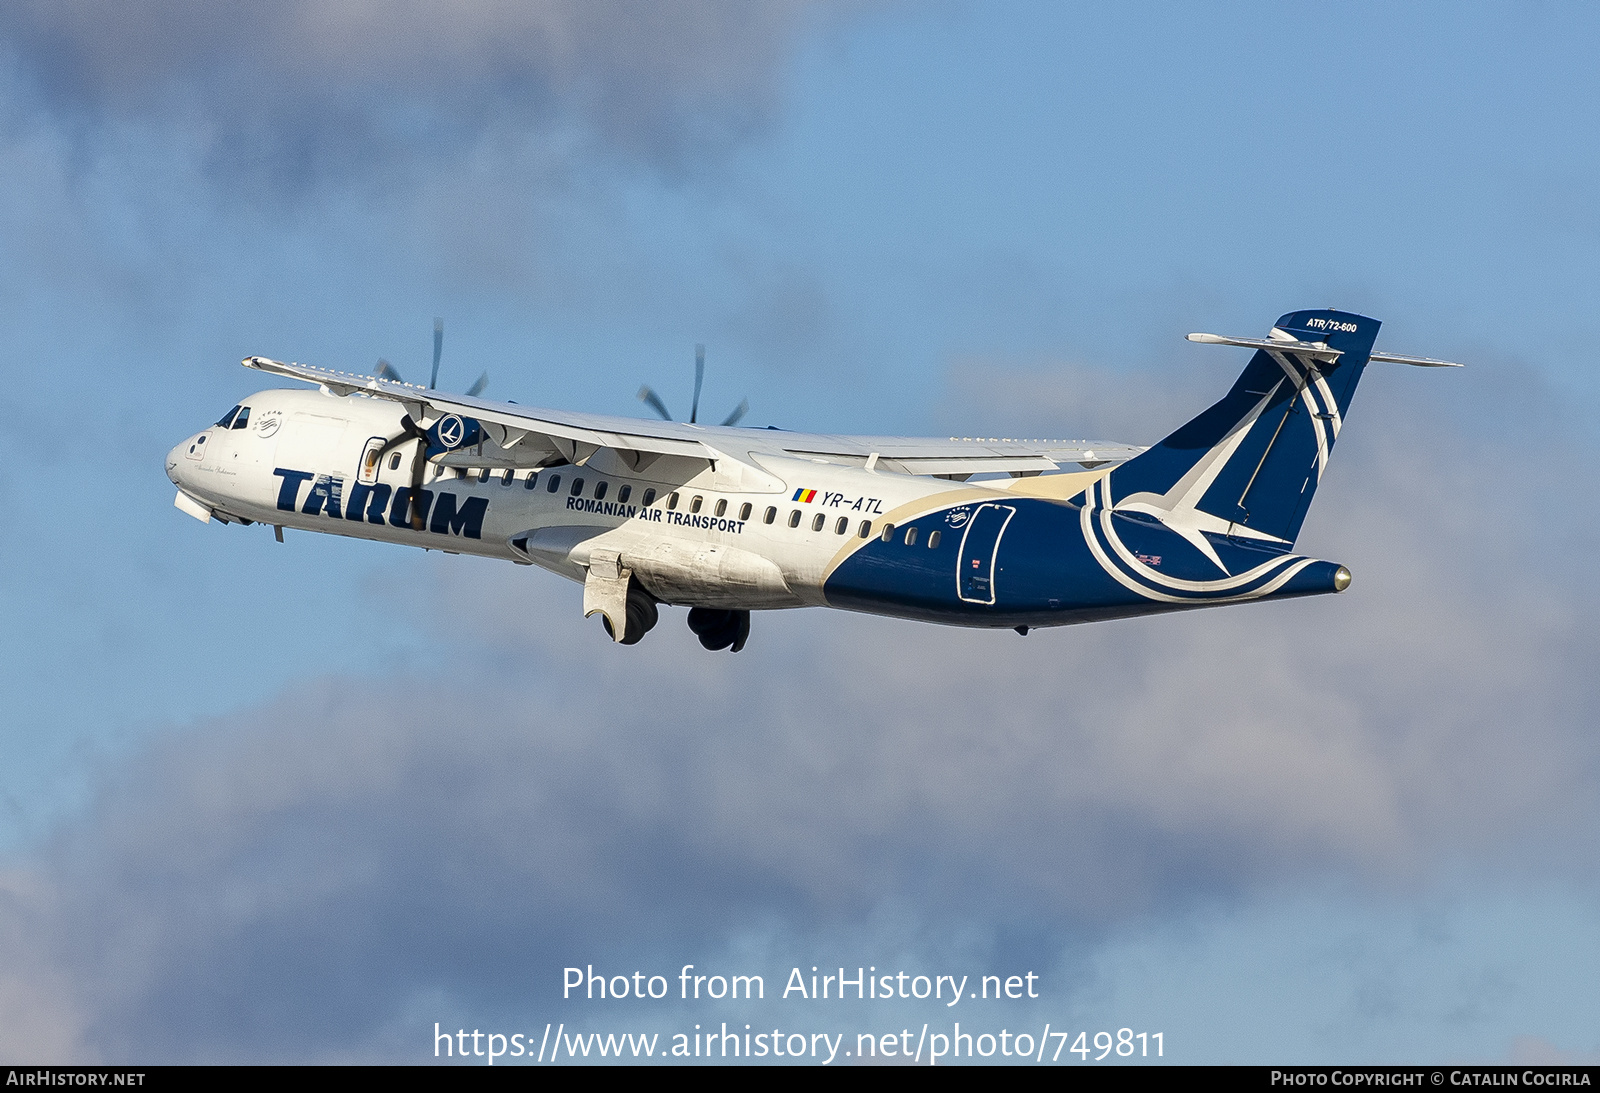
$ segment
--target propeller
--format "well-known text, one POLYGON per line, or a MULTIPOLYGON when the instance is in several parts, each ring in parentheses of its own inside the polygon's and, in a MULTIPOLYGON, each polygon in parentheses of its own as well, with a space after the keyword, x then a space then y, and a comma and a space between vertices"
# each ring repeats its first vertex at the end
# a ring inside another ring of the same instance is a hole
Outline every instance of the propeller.
MULTIPOLYGON (((443 320, 435 317, 433 340, 433 363, 429 389, 436 389, 442 351, 443 335, 443 320)), ((476 397, 486 389, 489 381, 489 373, 485 370, 464 393, 469 397, 476 397)))
MULTIPOLYGON (((705 345, 696 344, 695 379, 689 424, 697 423, 698 409, 703 383, 705 367, 705 345)), ((674 420, 663 400, 650 386, 646 385, 640 388, 637 398, 652 408, 663 420, 670 421, 674 420)), ((748 413, 749 407, 748 399, 742 399, 740 403, 721 424, 724 428, 735 425, 748 413)))
POLYGON ((695 378, 690 423, 696 423, 698 409, 704 376, 705 362, 705 349, 703 344, 696 344, 695 378))
MULTIPOLYGON (((374 464, 380 461, 395 447, 414 440, 419 442, 412 462, 410 487, 411 491, 410 522, 415 529, 422 530, 423 514, 418 501, 425 476, 429 436, 427 428, 415 421, 409 414, 404 414, 400 422, 400 432, 390 438, 370 457, 374 464)), ((442 355, 443 333, 443 320, 436 317, 434 321, 433 340, 433 358, 429 389, 436 389, 442 355)), ((373 373, 379 378, 404 383, 399 374, 387 360, 380 358, 373 373)), ((466 392, 467 397, 475 397, 483 392, 488 385, 489 374, 485 370, 466 392)))
POLYGON ((404 414, 400 421, 401 432, 387 440, 382 447, 377 450, 375 456, 380 459, 396 446, 414 439, 426 441, 427 437, 427 431, 417 424, 409 414, 404 414))
POLYGON ((433 344, 433 361, 432 372, 429 385, 429 390, 436 389, 442 351, 443 333, 443 323, 441 318, 436 317, 434 321, 433 344))
POLYGON ((418 493, 421 488, 425 473, 428 442, 428 433, 407 412, 400 420, 400 432, 387 440, 377 451, 368 456, 369 465, 374 471, 391 449, 413 440, 418 441, 417 450, 412 462, 410 488, 410 522, 415 530, 422 530, 422 513, 418 505, 418 493))
POLYGON ((637 396, 639 400, 644 402, 657 412, 663 420, 672 421, 672 416, 660 398, 653 389, 647 385, 642 386, 637 396))
MULTIPOLYGON (((442 355, 443 329, 443 320, 435 317, 434 324, 433 347, 433 363, 429 389, 436 389, 439 369, 442 355)), ((376 377, 396 382, 404 382, 401 376, 388 360, 380 357, 373 373, 376 377)), ((465 393, 469 397, 476 397, 486 389, 489 379, 489 373, 485 370, 465 393)))

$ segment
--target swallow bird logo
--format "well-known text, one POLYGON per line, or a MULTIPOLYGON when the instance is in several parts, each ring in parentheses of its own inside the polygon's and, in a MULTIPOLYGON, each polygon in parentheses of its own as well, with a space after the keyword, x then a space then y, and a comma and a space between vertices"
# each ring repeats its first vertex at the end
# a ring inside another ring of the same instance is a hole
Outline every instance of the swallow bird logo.
POLYGON ((441 419, 436 428, 436 434, 442 446, 448 449, 454 449, 460 445, 465 434, 465 424, 459 416, 452 414, 441 419))

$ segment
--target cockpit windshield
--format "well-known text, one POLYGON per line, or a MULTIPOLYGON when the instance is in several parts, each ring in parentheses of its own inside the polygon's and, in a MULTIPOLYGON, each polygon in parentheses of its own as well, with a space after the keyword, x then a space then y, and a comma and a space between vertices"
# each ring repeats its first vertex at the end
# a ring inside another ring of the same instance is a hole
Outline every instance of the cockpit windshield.
POLYGON ((231 428, 235 430, 245 429, 248 425, 250 410, 250 406, 241 406, 238 411, 237 415, 232 424, 231 428))
POLYGON ((215 427, 227 429, 231 425, 235 417, 241 409, 241 405, 236 405, 220 419, 216 423, 215 427))

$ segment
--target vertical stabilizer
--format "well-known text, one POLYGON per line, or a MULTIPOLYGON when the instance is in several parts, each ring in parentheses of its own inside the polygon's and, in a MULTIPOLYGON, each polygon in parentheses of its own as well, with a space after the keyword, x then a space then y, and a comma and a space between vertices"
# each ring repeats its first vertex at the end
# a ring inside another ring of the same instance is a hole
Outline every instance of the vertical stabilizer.
POLYGON ((1295 540, 1342 426, 1352 395, 1370 356, 1380 323, 1367 317, 1331 310, 1308 310, 1283 315, 1265 339, 1224 338, 1213 335, 1191 335, 1191 340, 1253 347, 1257 350, 1233 387, 1221 400, 1141 455, 1112 471, 1108 481, 1116 510, 1146 513, 1190 537, 1208 533, 1287 548, 1295 540))

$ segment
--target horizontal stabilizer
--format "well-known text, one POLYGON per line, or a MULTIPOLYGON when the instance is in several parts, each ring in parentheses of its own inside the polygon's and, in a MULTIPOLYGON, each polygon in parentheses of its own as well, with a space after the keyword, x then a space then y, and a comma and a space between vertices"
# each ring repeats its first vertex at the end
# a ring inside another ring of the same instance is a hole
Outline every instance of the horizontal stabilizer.
POLYGON ((1403 364, 1424 367, 1464 367, 1460 363, 1431 358, 1374 352, 1369 356, 1371 361, 1403 364))
POLYGON ((1236 346, 1271 351, 1290 351, 1313 358, 1331 361, 1337 359, 1344 351, 1331 348, 1324 342, 1312 342, 1289 338, 1254 339, 1229 337, 1199 332, 1187 334, 1187 340, 1197 343, 1236 346))
MULTIPOLYGON (((1271 351, 1290 351, 1313 358, 1331 361, 1336 359, 1343 351, 1331 348, 1324 342, 1309 342, 1286 338, 1253 339, 1229 337, 1207 333, 1197 332, 1186 335, 1187 340, 1197 343, 1236 346, 1271 351)), ((1426 357, 1374 352, 1369 357, 1369 361, 1403 364, 1422 367, 1463 367, 1461 363, 1426 357)))

